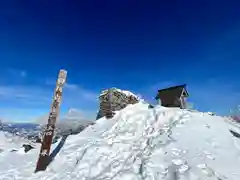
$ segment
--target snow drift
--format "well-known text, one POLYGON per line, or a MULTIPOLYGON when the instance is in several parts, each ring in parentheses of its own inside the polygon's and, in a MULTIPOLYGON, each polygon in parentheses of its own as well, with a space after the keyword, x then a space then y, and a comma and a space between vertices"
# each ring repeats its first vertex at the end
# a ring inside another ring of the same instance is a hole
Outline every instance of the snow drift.
MULTIPOLYGON (((7 179, 30 180, 40 179, 47 180, 58 180, 62 179, 67 180, 136 180, 140 179, 173 180, 222 180, 226 179, 231 180, 239 180, 240 174, 240 139, 232 134, 229 129, 237 133, 239 132, 239 127, 221 117, 216 116, 212 116, 207 113, 191 112, 187 110, 181 110, 177 108, 166 108, 159 106, 150 109, 147 104, 140 102, 134 105, 129 105, 124 109, 116 113, 113 119, 100 118, 95 125, 89 126, 79 134, 69 136, 64 145, 55 159, 49 166, 46 171, 33 174, 39 151, 39 147, 30 151, 26 154, 16 153, 11 152, 0 157, 0 179, 7 180, 7 179)), ((53 149, 57 146, 54 144, 53 149)))

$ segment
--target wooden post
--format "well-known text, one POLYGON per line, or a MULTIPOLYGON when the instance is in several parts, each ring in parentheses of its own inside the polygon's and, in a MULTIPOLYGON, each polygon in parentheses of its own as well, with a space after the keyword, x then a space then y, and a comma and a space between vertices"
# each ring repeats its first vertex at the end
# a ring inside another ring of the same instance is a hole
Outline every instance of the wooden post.
POLYGON ((54 133, 55 125, 57 117, 59 113, 59 106, 61 102, 62 96, 62 90, 64 85, 66 81, 67 71, 63 70, 60 70, 56 84, 56 86, 50 112, 49 115, 47 127, 44 133, 40 151, 39 157, 35 171, 35 172, 42 171, 46 170, 49 160, 49 154, 51 146, 54 133))

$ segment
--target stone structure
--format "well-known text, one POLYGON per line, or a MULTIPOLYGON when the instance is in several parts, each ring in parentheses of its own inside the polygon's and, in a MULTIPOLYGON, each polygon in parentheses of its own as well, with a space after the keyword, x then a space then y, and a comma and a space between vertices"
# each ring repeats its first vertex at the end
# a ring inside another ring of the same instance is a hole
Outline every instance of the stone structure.
POLYGON ((134 104, 139 102, 139 98, 135 95, 132 93, 128 91, 124 91, 116 88, 111 88, 106 90, 105 90, 100 94, 99 99, 100 107, 96 119, 100 119, 102 117, 106 116, 106 118, 111 118, 115 115, 114 111, 118 111, 124 108, 129 104, 134 104))

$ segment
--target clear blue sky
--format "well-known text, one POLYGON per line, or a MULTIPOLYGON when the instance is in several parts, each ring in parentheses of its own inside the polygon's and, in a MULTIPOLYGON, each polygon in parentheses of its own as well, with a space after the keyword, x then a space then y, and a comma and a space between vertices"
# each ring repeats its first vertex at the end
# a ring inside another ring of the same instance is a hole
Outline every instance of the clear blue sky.
POLYGON ((59 70, 64 67, 68 72, 68 83, 65 89, 62 107, 62 113, 71 108, 80 109, 84 113, 91 114, 95 112, 98 104, 95 97, 102 89, 114 86, 132 91, 140 94, 151 102, 156 93, 157 89, 172 85, 187 83, 190 96, 189 101, 193 102, 196 108, 205 111, 213 111, 223 114, 227 113, 230 108, 240 103, 240 10, 239 12, 240 2, 216 0, 208 1, 204 0, 154 1, 139 1, 125 0, 117 1, 107 0, 73 1, 69 0, 61 1, 44 1, 40 0, 28 1, 0 1, 0 57, 1 61, 0 72, 0 117, 8 120, 25 121, 31 121, 36 117, 47 113, 49 110, 54 83, 59 70))

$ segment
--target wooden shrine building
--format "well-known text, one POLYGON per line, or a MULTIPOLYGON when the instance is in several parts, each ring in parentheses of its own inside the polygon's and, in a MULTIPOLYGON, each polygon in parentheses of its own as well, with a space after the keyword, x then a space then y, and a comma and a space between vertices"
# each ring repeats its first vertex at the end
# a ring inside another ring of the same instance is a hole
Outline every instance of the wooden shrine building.
POLYGON ((159 90, 157 96, 154 98, 159 101, 162 106, 169 107, 180 107, 182 109, 186 108, 186 103, 185 98, 189 97, 189 95, 186 89, 186 84, 182 84, 184 85, 175 86, 159 90))

